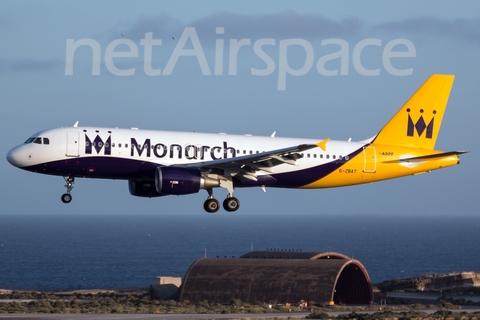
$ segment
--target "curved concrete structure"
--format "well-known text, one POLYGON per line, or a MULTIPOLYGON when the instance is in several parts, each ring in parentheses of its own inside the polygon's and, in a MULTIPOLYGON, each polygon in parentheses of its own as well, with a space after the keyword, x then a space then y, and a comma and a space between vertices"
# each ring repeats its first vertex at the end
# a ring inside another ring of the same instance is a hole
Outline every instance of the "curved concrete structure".
MULTIPOLYGON (((199 302, 204 300, 220 303, 230 303, 232 299, 239 299, 245 302, 253 303, 257 302, 276 303, 296 303, 301 300, 327 304, 333 303, 340 304, 369 304, 373 299, 371 284, 367 271, 359 261, 351 259, 344 259, 339 257, 330 259, 326 255, 323 259, 299 258, 243 258, 239 259, 231 258, 208 258, 200 259, 193 263, 186 273, 183 283, 179 291, 179 301, 199 302)), ((310 257, 317 257, 318 254, 310 255, 310 257)))

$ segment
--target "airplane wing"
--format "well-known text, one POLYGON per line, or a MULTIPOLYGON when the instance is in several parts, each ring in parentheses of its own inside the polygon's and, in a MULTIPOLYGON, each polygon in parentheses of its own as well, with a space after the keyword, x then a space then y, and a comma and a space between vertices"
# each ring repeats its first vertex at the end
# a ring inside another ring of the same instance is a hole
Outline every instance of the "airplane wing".
POLYGON ((296 161, 301 158, 304 158, 302 152, 314 148, 319 147, 325 150, 329 138, 316 144, 305 144, 264 152, 241 156, 210 161, 199 162, 182 165, 175 165, 179 167, 194 168, 205 170, 209 170, 215 173, 215 171, 221 171, 218 173, 224 175, 228 173, 232 176, 234 176, 240 180, 257 180, 256 175, 257 171, 263 171, 269 173, 273 173, 273 167, 283 164, 297 165, 296 161))

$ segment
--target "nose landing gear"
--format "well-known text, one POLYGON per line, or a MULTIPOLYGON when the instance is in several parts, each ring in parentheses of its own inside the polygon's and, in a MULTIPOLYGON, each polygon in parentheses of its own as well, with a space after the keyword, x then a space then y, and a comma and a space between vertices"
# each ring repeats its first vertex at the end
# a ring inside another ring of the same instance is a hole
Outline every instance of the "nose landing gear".
POLYGON ((65 203, 70 203, 72 199, 72 197, 70 193, 73 188, 74 178, 73 176, 65 176, 64 178, 66 183, 65 187, 67 188, 67 193, 63 194, 61 197, 62 202, 65 203))

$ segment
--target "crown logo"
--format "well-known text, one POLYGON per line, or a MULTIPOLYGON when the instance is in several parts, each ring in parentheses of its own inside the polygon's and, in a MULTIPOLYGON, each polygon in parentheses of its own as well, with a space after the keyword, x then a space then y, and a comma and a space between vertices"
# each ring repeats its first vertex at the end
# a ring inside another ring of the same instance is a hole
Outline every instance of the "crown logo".
POLYGON ((85 134, 85 153, 88 154, 92 154, 92 147, 94 148, 98 155, 103 148, 104 148, 104 154, 106 155, 110 155, 111 153, 111 136, 109 136, 105 143, 99 135, 97 135, 93 142, 91 141, 89 137, 85 134))
POLYGON ((429 123, 426 123, 423 116, 424 110, 420 109, 421 115, 415 123, 413 120, 410 113, 411 109, 407 107, 408 119, 407 132, 407 136, 411 137, 415 137, 415 130, 420 138, 425 131, 425 138, 432 139, 433 135, 434 121, 436 110, 433 110, 433 115, 429 123))

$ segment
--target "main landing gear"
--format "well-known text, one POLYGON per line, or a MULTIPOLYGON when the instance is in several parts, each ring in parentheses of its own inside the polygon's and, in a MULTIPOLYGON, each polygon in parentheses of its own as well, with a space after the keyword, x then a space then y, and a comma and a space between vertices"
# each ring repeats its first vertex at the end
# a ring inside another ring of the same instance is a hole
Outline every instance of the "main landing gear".
POLYGON ((67 193, 63 194, 61 197, 62 202, 65 203, 70 203, 72 199, 72 197, 70 193, 73 188, 74 178, 73 176, 65 176, 64 178, 66 183, 65 187, 67 188, 67 193))
MULTIPOLYGON (((207 191, 209 195, 207 199, 204 203, 204 210, 210 213, 214 213, 216 212, 220 209, 220 205, 219 201, 214 198, 212 189, 207 189, 207 191)), ((230 191, 227 197, 223 202, 223 207, 226 211, 231 212, 236 211, 240 207, 240 203, 238 199, 234 197, 230 191)))

